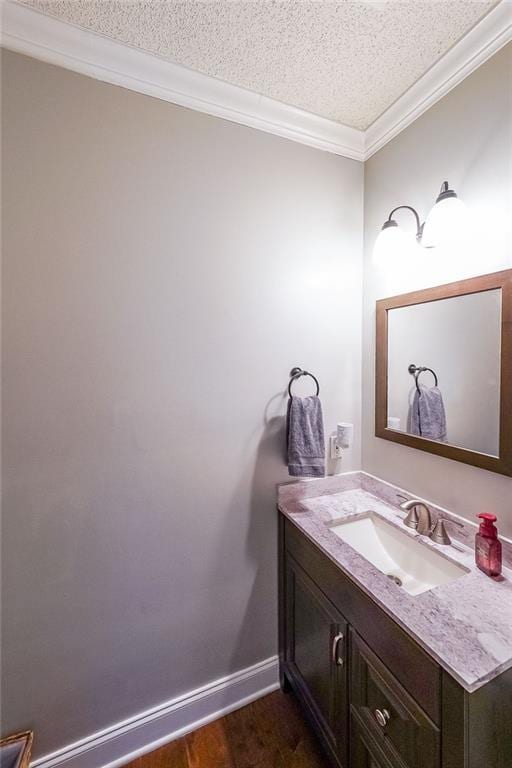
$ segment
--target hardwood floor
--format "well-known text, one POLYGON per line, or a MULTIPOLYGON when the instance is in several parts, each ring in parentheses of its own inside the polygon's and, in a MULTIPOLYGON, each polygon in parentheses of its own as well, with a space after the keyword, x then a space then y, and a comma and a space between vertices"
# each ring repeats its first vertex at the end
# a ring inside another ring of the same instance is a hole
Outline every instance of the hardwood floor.
POLYGON ((292 695, 285 695, 279 690, 184 737, 138 759, 129 764, 129 768, 329 768, 317 742, 292 695))

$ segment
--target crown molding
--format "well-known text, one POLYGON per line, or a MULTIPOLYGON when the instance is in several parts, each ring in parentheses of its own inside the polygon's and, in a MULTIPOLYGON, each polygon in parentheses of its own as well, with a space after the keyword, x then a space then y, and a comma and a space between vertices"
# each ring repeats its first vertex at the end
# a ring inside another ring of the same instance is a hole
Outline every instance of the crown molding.
POLYGON ((485 17, 444 55, 412 86, 365 130, 365 160, 369 158, 444 96, 512 39, 512 1, 502 0, 485 17))
POLYGON ((2 0, 2 22, 1 43, 3 47, 74 71, 100 80, 253 128, 355 160, 364 160, 364 135, 362 131, 335 122, 192 70, 60 20, 9 0, 2 0))
POLYGON ((364 131, 350 127, 211 77, 47 15, 11 0, 0 0, 2 16, 1 45, 6 48, 91 77, 109 83, 285 138, 296 142, 355 160, 365 161, 403 130, 512 39, 512 0, 503 0, 364 131))

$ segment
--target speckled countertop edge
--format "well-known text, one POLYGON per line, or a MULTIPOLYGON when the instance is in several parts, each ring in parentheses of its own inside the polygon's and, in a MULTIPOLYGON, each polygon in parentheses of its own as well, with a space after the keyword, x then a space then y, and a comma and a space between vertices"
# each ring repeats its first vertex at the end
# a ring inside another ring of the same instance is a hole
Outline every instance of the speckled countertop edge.
MULTIPOLYGON (((479 571, 474 564, 474 551, 461 542, 472 543, 475 528, 471 526, 459 533, 458 540, 450 547, 438 545, 402 526, 403 514, 390 500, 401 490, 362 472, 355 472, 312 481, 302 481, 281 485, 278 489, 278 505, 280 510, 360 588, 394 620, 431 656, 469 692, 473 692, 512 666, 512 571, 504 568, 501 580, 495 581, 479 571), (458 579, 413 597, 396 585, 330 530, 326 524, 334 520, 341 520, 372 511, 395 525, 425 546, 435 549, 443 556, 463 566, 469 571, 458 579)), ((437 516, 437 509, 433 507, 433 518, 437 516)))

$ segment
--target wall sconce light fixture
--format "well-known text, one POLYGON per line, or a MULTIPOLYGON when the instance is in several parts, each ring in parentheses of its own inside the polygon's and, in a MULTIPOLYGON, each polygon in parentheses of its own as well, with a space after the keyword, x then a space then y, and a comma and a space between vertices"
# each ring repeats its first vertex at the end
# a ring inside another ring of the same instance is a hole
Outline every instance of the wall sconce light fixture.
POLYGON ((453 190, 449 188, 448 182, 444 180, 436 201, 425 222, 421 223, 420 218, 416 210, 408 205, 398 206, 392 210, 384 223, 375 243, 374 250, 374 261, 382 261, 387 257, 401 251, 408 245, 406 236, 393 217, 396 212, 404 209, 410 211, 414 215, 416 226, 416 243, 425 248, 431 248, 450 241, 466 227, 467 210, 464 204, 453 190))

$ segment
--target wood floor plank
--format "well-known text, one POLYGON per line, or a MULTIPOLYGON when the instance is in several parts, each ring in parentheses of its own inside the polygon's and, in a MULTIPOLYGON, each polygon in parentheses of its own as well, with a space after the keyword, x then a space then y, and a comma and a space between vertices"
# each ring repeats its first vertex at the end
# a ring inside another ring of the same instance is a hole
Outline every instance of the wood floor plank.
POLYGON ((262 768, 266 765, 270 768, 284 768, 283 760, 274 738, 269 738, 260 717, 258 717, 257 707, 253 704, 227 715, 225 719, 227 731, 236 761, 237 768, 262 768))
POLYGON ((328 764, 315 736, 309 727, 293 695, 278 691, 201 728, 194 732, 132 762, 125 768, 328 768, 328 764))
POLYGON ((325 758, 316 738, 310 729, 294 697, 290 696, 284 696, 280 691, 255 702, 255 708, 262 728, 264 727, 269 739, 274 740, 282 756, 287 768, 320 768, 326 765, 325 758))
MULTIPOLYGON (((287 710, 283 719, 282 714, 275 706, 276 694, 271 695, 255 702, 252 707, 252 713, 255 719, 262 741, 270 748, 279 753, 287 765, 285 758, 289 757, 290 753, 293 748, 290 742, 287 738, 287 729, 286 720, 289 713, 287 710)), ((287 705, 286 710, 290 709, 287 705)))
POLYGON ((226 731, 224 720, 221 719, 203 727, 185 737, 185 743, 188 762, 188 768, 222 768, 237 768, 226 731))
POLYGON ((136 759, 129 764, 130 768, 189 768, 184 739, 178 739, 148 754, 136 759))

